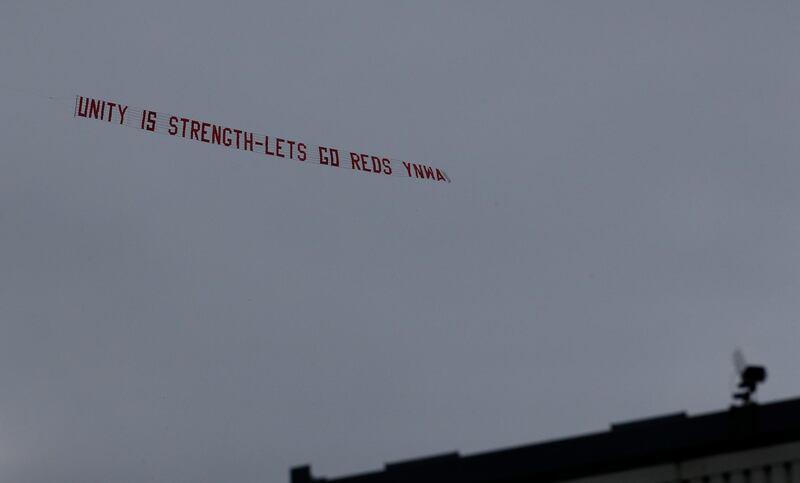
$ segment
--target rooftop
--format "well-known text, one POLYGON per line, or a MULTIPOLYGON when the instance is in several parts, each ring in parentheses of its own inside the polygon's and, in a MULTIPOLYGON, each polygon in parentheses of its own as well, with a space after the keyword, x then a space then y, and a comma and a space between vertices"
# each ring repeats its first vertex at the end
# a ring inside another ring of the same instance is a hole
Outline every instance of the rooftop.
POLYGON ((291 483, 381 483, 411 481, 422 483, 447 481, 457 483, 515 483, 525 481, 553 481, 624 470, 795 441, 800 441, 800 398, 760 405, 755 404, 707 414, 688 416, 685 412, 611 425, 611 430, 564 439, 463 456, 456 452, 400 462, 386 464, 384 470, 330 479, 313 477, 310 466, 295 467, 291 472, 291 483))

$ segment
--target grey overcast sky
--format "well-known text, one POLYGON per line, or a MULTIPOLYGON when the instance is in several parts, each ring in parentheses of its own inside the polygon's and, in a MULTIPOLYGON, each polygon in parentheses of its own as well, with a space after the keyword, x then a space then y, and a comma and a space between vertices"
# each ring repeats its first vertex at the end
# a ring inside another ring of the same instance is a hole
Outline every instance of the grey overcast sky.
POLYGON ((736 346, 771 370, 761 400, 800 396, 800 3, 791 1, 345 2, 48 2, 4 0, 0 10, 0 480, 11 482, 287 482, 289 466, 312 462, 314 474, 328 477, 379 468, 385 462, 456 450, 469 453, 604 429, 609 423, 682 410, 705 412, 727 407, 734 380, 730 354, 736 346), (449 185, 315 168, 71 117, 76 93, 269 133, 442 165, 454 181, 449 185))

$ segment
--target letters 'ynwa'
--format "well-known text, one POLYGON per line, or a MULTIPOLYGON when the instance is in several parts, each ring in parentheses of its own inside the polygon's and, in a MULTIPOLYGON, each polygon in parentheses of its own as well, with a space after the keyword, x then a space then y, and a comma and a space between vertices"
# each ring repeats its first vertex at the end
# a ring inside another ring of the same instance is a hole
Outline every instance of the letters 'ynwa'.
POLYGON ((260 134, 222 124, 208 122, 182 116, 166 114, 152 110, 133 107, 121 103, 76 95, 74 116, 135 128, 146 131, 254 153, 274 158, 282 158, 298 162, 345 169, 383 176, 395 176, 449 183, 450 179, 443 169, 430 166, 425 163, 400 160, 377 154, 308 143, 301 140, 260 134))

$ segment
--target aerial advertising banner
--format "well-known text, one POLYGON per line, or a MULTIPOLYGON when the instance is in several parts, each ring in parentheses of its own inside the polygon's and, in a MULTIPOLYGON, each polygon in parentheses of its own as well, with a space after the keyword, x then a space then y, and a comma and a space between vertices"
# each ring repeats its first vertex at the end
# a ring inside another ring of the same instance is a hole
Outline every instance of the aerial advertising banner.
POLYGON ((138 108, 117 102, 76 95, 74 116, 135 128, 146 131, 258 154, 269 157, 342 169, 348 169, 364 173, 385 176, 395 176, 449 183, 450 179, 443 169, 434 167, 422 162, 395 159, 379 154, 308 143, 300 140, 261 134, 223 124, 209 122, 183 116, 167 114, 147 109, 138 108))

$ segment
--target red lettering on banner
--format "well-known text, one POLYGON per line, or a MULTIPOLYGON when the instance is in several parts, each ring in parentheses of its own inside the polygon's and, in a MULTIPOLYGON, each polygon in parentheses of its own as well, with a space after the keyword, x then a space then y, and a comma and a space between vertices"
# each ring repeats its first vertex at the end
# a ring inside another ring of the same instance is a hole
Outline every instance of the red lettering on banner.
POLYGON ((333 148, 329 148, 322 146, 318 147, 320 159, 320 164, 330 165, 337 167, 340 165, 339 154, 338 149, 333 148))
POLYGON ((361 166, 363 171, 371 172, 371 171, 367 166, 366 162, 369 157, 367 154, 360 154, 361 166))
MULTIPOLYGON (((180 135, 184 138, 244 150, 260 152, 263 145, 266 155, 302 161, 308 160, 308 144, 294 140, 274 136, 272 147, 269 136, 258 137, 255 133, 184 117, 169 116, 165 127, 162 119, 159 123, 158 112, 135 108, 132 110, 134 118, 137 112, 141 112, 140 128, 153 132, 165 132, 172 136, 180 135)), ((133 120, 128 123, 126 117, 129 106, 119 103, 75 95, 74 115, 134 127, 133 120)), ((351 169, 364 172, 388 175, 397 174, 392 159, 365 153, 346 151, 350 155, 351 169)), ((444 171, 424 164, 397 160, 402 163, 408 177, 448 182, 452 182, 444 171)), ((321 165, 340 166, 339 149, 317 145, 318 157, 313 160, 321 165)))
POLYGON ((168 133, 173 136, 178 133, 177 132, 178 128, 177 129, 177 124, 178 118, 175 116, 170 116, 168 133))
POLYGON ((88 117, 89 100, 85 98, 82 96, 79 97, 79 102, 77 111, 77 115, 81 117, 88 117))
POLYGON ((280 138, 276 138, 276 142, 275 155, 278 157, 284 158, 285 157, 282 153, 281 151, 284 140, 280 138))
POLYGON ((95 119, 102 120, 104 111, 104 101, 93 99, 90 100, 89 114, 89 118, 93 118, 95 119))
POLYGON ((191 132, 190 139, 195 140, 199 140, 199 136, 200 124, 199 122, 195 120, 191 120, 191 132))
POLYGON ((148 110, 143 110, 142 112, 141 129, 151 131, 155 131, 156 119, 156 113, 148 110))
POLYGON ((382 172, 381 164, 381 160, 379 157, 375 156, 371 156, 372 167, 372 171, 379 174, 382 172))
POLYGON ((110 122, 112 121, 113 113, 114 109, 113 108, 117 106, 117 104, 109 101, 109 102, 105 103, 108 108, 108 117, 107 121, 110 122))
POLYGON ((182 124, 182 137, 185 138, 186 136, 186 132, 187 122, 188 124, 190 120, 187 118, 182 118, 184 117, 181 118, 182 124))
POLYGON ((101 119, 101 106, 101 102, 91 98, 89 105, 88 117, 90 118, 101 119))

